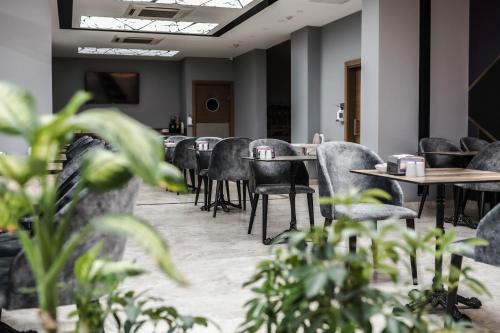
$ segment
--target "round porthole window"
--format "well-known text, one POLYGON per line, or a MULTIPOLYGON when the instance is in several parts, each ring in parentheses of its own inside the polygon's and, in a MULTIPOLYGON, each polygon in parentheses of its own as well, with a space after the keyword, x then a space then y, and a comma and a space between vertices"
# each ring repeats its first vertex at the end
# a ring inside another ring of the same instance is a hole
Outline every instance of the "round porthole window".
POLYGON ((206 107, 207 111, 212 112, 217 112, 219 109, 219 101, 215 98, 208 98, 206 102, 206 107))

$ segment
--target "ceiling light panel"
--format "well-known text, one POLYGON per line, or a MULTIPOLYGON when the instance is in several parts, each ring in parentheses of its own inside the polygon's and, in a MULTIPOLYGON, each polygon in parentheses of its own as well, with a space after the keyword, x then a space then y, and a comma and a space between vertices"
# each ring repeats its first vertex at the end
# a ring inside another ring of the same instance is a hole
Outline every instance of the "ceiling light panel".
POLYGON ((78 47, 78 54, 105 55, 109 55, 132 56, 137 56, 160 57, 172 57, 179 53, 179 51, 165 50, 158 50, 138 49, 116 48, 108 48, 86 47, 78 47))
POLYGON ((179 5, 192 6, 215 7, 224 8, 234 8, 239 9, 243 8, 255 0, 122 0, 129 2, 143 2, 161 4, 179 5))
POLYGON ((210 33, 214 28, 218 26, 218 23, 200 23, 179 21, 157 20, 123 18, 91 16, 81 16, 80 24, 80 28, 108 30, 129 31, 168 33, 191 34, 206 35, 210 33))

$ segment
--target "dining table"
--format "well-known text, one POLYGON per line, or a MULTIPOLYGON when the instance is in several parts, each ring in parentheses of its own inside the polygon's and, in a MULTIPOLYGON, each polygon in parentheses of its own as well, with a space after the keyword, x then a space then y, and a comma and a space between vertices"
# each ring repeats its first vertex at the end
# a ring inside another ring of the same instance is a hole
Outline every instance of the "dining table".
MULTIPOLYGON (((249 157, 241 157, 254 163, 283 163, 285 162, 290 163, 290 171, 289 175, 290 183, 290 191, 289 195, 292 200, 296 197, 296 187, 295 180, 300 163, 308 161, 313 161, 317 160, 317 156, 309 155, 295 155, 291 156, 277 156, 273 158, 256 158, 251 156, 249 157)), ((287 241, 289 232, 297 231, 297 224, 296 213, 294 207, 292 207, 292 214, 288 229, 285 230, 276 236, 275 237, 267 238, 264 242, 265 245, 269 245, 273 244, 284 243, 287 241)))
MULTIPOLYGON (((447 307, 447 293, 442 280, 443 265, 441 251, 441 246, 437 239, 445 233, 444 223, 445 203, 445 186, 455 184, 476 183, 500 182, 500 172, 496 172, 461 168, 428 168, 424 177, 412 177, 393 175, 375 170, 351 170, 351 172, 356 174, 393 180, 406 183, 421 185, 436 186, 437 190, 436 199, 436 212, 435 227, 441 232, 437 234, 436 244, 435 267, 432 288, 423 292, 424 297, 409 304, 408 307, 413 310, 426 306, 430 304, 434 307, 440 306, 445 310, 447 307)), ((481 301, 475 297, 468 298, 458 295, 457 302, 475 309, 482 307, 481 301)), ((455 303, 452 315, 455 320, 460 320, 466 318, 458 309, 455 303)))

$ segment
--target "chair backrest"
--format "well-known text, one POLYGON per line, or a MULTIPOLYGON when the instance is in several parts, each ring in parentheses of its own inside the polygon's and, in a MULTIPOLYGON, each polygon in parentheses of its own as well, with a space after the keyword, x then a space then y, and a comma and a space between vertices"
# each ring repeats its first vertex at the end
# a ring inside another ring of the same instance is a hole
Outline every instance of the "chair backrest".
POLYGON ((81 152, 81 150, 83 150, 87 149, 89 145, 91 146, 95 141, 95 139, 89 136, 82 136, 71 144, 70 145, 66 151, 65 156, 66 154, 66 161, 68 162, 81 152))
POLYGON ((488 245, 484 247, 475 247, 475 260, 479 262, 496 266, 500 266, 500 204, 499 204, 486 214, 480 222, 477 231, 477 237, 487 241, 488 245))
MULTIPOLYGON (((382 189, 391 195, 392 199, 386 203, 402 206, 404 201, 402 189, 397 182, 377 177, 370 177, 352 173, 351 170, 356 169, 373 169, 376 164, 383 163, 382 159, 374 152, 368 148, 358 144, 346 142, 327 142, 317 146, 317 156, 319 184, 319 193, 320 197, 332 197, 338 194, 345 194, 350 190, 354 188, 362 191, 374 188, 382 189)), ((332 205, 322 205, 321 208, 322 215, 327 218, 333 218, 335 215, 335 207, 332 205)))
MULTIPOLYGON (((132 213, 140 186, 140 180, 135 178, 120 189, 104 193, 84 192, 79 198, 72 216, 68 237, 77 232, 87 225, 91 219, 109 213, 132 213)), ((73 271, 75 260, 99 242, 103 242, 101 257, 113 260, 120 260, 123 255, 126 241, 126 237, 122 235, 104 233, 93 230, 83 241, 72 256, 63 270, 61 277, 61 282, 65 287, 60 289, 59 305, 66 305, 74 303, 72 291, 76 284, 73 271)), ((37 307, 38 303, 36 293, 26 293, 25 289, 33 289, 36 283, 23 251, 15 257, 11 267, 7 298, 3 308, 8 309, 20 309, 37 307)), ((70 205, 66 205, 57 215, 63 215, 70 205)))
MULTIPOLYGON (((204 153, 198 153, 196 162, 197 164, 196 171, 197 175, 201 170, 208 169, 210 161, 210 154, 204 153)), ((197 143, 203 141, 208 143, 209 147, 209 149, 213 150, 214 146, 219 142, 223 139, 222 138, 216 137, 201 137, 196 140, 197 143)))
POLYGON ((247 160, 242 159, 241 157, 249 156, 249 149, 250 139, 246 138, 228 138, 220 141, 213 147, 208 170, 208 177, 213 180, 221 180, 234 181, 249 180, 250 176, 250 168, 247 160))
POLYGON ((196 169, 196 156, 195 151, 189 149, 194 147, 197 138, 184 138, 183 140, 179 141, 173 151, 172 159, 172 163, 180 169, 196 169))
MULTIPOLYGON (((431 137, 433 138, 424 138, 420 140, 419 145, 419 153, 428 152, 451 151, 461 151, 454 143, 447 139, 441 138, 431 137)), ((433 168, 462 167, 463 165, 462 159, 458 157, 439 155, 429 155, 431 154, 425 156, 429 167, 433 168)))
POLYGON ((462 137, 460 140, 460 144, 463 150, 470 151, 480 151, 488 145, 489 143, 485 140, 473 137, 462 137))
MULTIPOLYGON (((256 187, 260 185, 279 184, 290 184, 291 164, 288 162, 266 162, 250 161, 251 168, 250 191, 254 192, 256 187)), ((298 154, 295 148, 287 142, 276 139, 259 139, 250 143, 250 151, 259 146, 268 146, 274 148, 276 156, 297 156, 298 154)), ((296 185, 309 185, 309 175, 303 161, 298 167, 295 179, 296 185)))
POLYGON ((180 135, 178 136, 170 136, 164 140, 166 141, 164 142, 177 143, 183 140, 188 138, 188 137, 180 135))
POLYGON ((78 148, 73 151, 72 158, 67 161, 64 166, 63 170, 59 173, 57 182, 60 185, 64 184, 65 181, 71 177, 74 173, 78 171, 80 164, 81 158, 88 152, 93 149, 101 147, 102 149, 104 146, 104 141, 97 139, 91 139, 93 140, 82 145, 78 148))
POLYGON ((484 148, 472 159, 467 168, 472 169, 488 171, 493 171, 500 172, 500 141, 489 144, 484 148))

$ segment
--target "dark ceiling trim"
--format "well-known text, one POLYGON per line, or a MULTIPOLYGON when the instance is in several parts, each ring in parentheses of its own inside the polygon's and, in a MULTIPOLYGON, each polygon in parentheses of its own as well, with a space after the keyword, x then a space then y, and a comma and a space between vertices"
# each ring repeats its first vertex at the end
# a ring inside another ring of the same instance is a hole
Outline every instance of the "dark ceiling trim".
POLYGON ((420 43, 419 66, 419 139, 425 138, 430 136, 430 70, 431 63, 430 59, 431 49, 431 0, 420 0, 420 43))
POLYGON ((146 34, 151 33, 165 35, 186 36, 209 37, 220 37, 265 9, 279 0, 265 0, 259 3, 226 25, 221 28, 213 34, 209 35, 199 34, 166 33, 158 32, 133 31, 125 30, 115 30, 97 29, 75 28, 72 26, 73 16, 73 0, 57 0, 59 21, 59 28, 62 29, 96 31, 134 33, 146 34))

